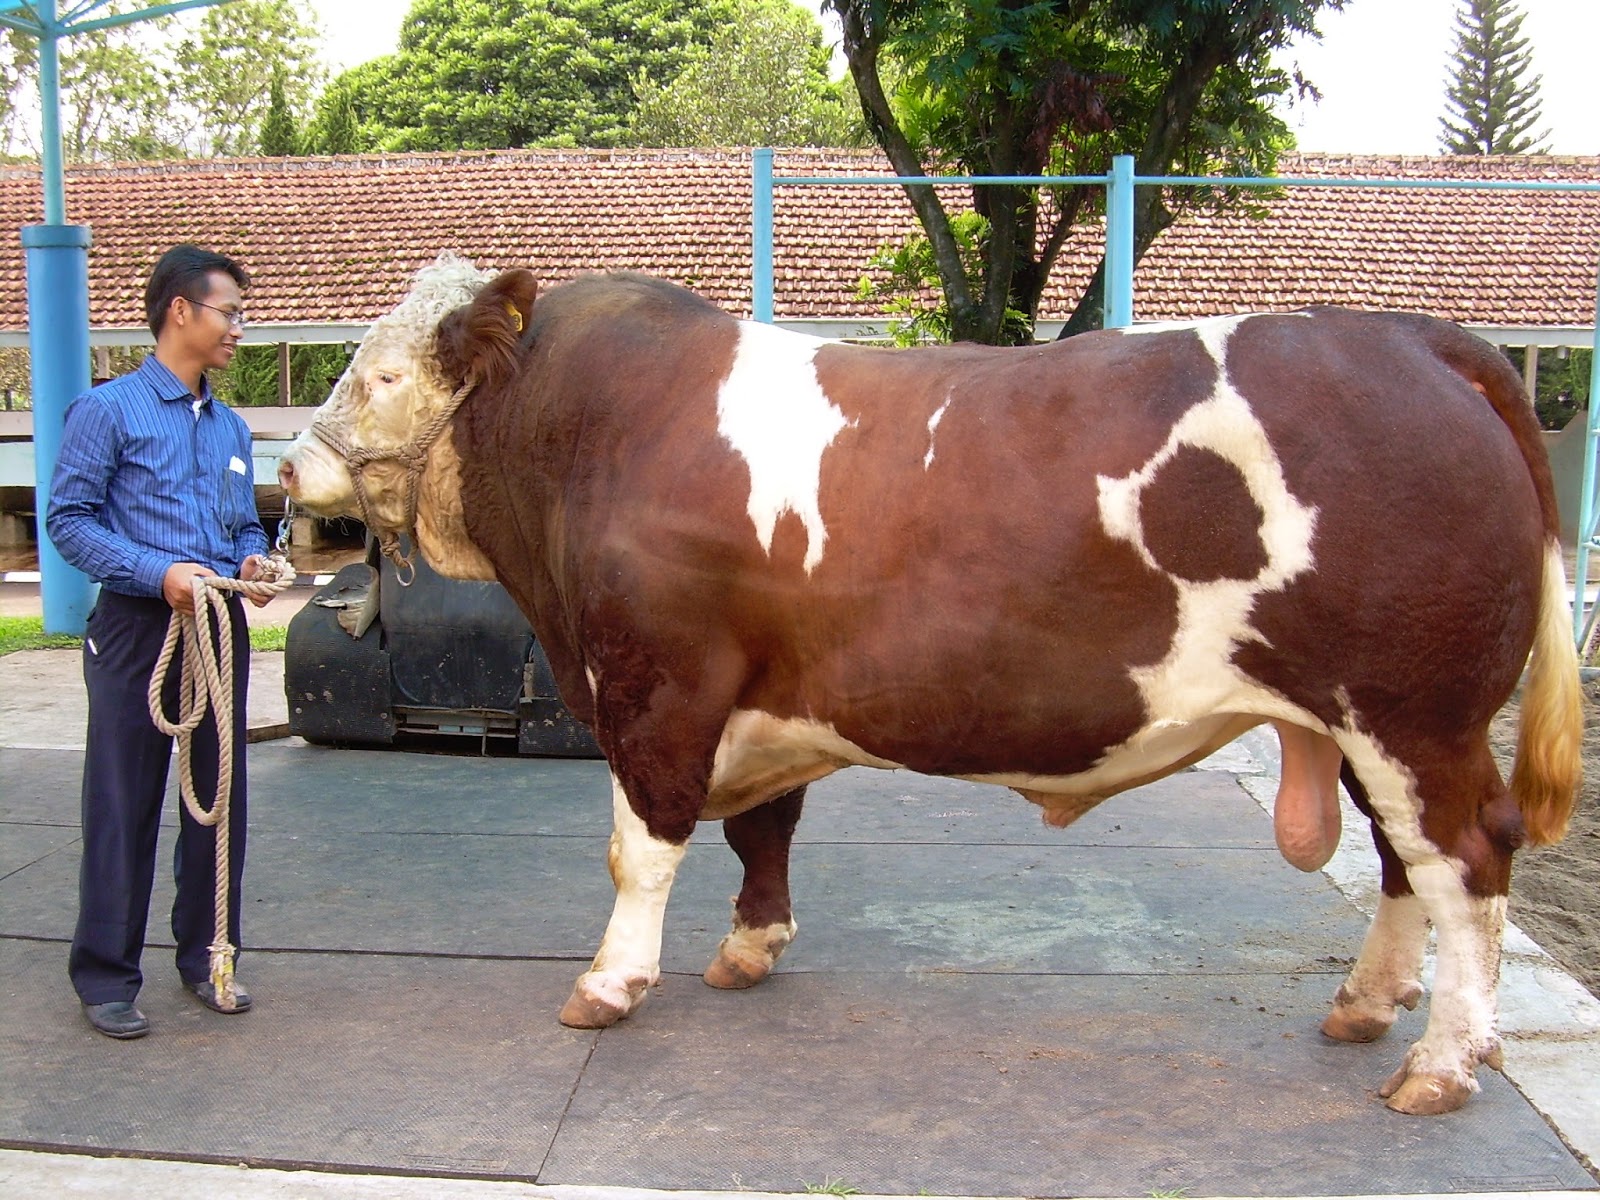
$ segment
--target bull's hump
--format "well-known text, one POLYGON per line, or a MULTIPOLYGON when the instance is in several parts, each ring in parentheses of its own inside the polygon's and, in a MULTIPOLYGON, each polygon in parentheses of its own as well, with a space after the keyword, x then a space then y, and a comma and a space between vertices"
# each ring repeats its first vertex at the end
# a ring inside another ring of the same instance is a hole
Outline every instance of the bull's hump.
POLYGON ((819 508, 821 457, 841 431, 852 423, 830 399, 818 379, 815 357, 823 341, 753 322, 740 322, 732 364, 717 393, 718 433, 744 461, 751 477, 747 511, 763 549, 770 555, 777 520, 788 511, 797 515, 808 536, 803 568, 809 573, 822 561, 827 534, 819 508))

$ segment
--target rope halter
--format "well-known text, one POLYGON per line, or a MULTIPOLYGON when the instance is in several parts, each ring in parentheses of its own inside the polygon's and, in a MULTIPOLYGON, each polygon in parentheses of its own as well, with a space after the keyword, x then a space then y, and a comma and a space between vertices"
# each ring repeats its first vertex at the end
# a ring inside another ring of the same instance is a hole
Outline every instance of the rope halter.
POLYGON ((323 415, 315 417, 309 431, 343 459, 351 477, 359 516, 368 529, 376 536, 381 553, 396 565, 398 583, 409 588, 415 577, 414 562, 400 551, 399 533, 414 535, 417 515, 418 488, 431 449, 478 381, 470 376, 408 443, 394 447, 356 447, 323 415), (405 471, 403 524, 397 529, 384 529, 374 522, 374 510, 364 477, 366 468, 374 462, 397 461, 405 471))

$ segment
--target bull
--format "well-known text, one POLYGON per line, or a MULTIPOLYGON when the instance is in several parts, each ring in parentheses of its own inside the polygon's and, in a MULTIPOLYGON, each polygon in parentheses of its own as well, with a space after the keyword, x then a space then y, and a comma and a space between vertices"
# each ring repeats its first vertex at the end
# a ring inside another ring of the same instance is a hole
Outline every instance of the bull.
POLYGON ((1392 1108, 1417 1115, 1454 1110, 1477 1089, 1477 1064, 1499 1065, 1496 988, 1513 851, 1561 838, 1576 797, 1583 726, 1551 475, 1520 380, 1496 350, 1454 326, 1425 317, 1326 309, 1095 333, 1043 347, 882 349, 832 343, 733 318, 681 287, 633 273, 586 276, 541 294, 527 270, 490 275, 448 255, 419 274, 406 301, 374 325, 310 429, 284 455, 279 478, 293 501, 323 515, 359 515, 393 556, 407 533, 442 574, 500 581, 529 618, 571 711, 592 729, 612 772, 614 909, 598 953, 559 1015, 568 1026, 605 1027, 635 1012, 657 979, 667 894, 696 823, 718 819, 745 872, 731 927, 704 976, 715 987, 748 987, 764 978, 795 935, 787 857, 807 784, 853 764, 1000 783, 1041 807, 1045 823, 1063 827, 1109 796, 1186 767, 1263 722, 1278 733, 1283 764, 1273 823, 1283 857, 1307 872, 1325 865, 1340 838, 1339 782, 1372 826, 1383 890, 1369 933, 1321 1028, 1335 1040, 1375 1040, 1419 1000, 1427 926, 1437 928, 1437 977, 1425 1031, 1380 1091, 1392 1108), (1520 735, 1509 788, 1492 758, 1486 731, 1526 668, 1520 735))

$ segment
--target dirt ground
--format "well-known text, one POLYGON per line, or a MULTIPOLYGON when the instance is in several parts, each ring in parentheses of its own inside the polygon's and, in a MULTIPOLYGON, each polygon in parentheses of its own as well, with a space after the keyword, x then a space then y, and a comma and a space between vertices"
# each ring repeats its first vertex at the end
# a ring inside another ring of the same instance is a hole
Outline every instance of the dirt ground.
MULTIPOLYGON (((1585 683, 1584 778, 1580 798, 1565 839, 1556 846, 1520 851, 1514 860, 1509 917, 1594 993, 1600 997, 1600 680, 1585 683)), ((1499 714, 1490 736, 1503 772, 1508 775, 1515 745, 1518 713, 1515 699, 1499 714)))

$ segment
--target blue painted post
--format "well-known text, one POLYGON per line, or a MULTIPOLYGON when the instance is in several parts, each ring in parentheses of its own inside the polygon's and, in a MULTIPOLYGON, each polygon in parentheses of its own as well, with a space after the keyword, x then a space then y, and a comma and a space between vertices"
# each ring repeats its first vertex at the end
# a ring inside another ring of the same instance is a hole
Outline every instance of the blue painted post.
POLYGON ((38 42, 41 107, 41 175, 43 188, 44 222, 46 226, 59 226, 65 224, 64 173, 60 128, 58 24, 55 0, 46 0, 34 6, 43 30, 38 42))
POLYGON ((1581 650, 1588 628, 1584 618, 1590 552, 1594 542, 1596 521, 1594 498, 1596 475, 1597 446, 1600 442, 1600 358, 1600 271, 1597 271, 1595 320, 1584 460, 1581 484, 1574 584, 1573 613, 1575 641, 1581 650))
POLYGON ((1118 155, 1113 158, 1112 170, 1108 179, 1103 324, 1105 328, 1127 328, 1133 322, 1133 262, 1134 162, 1132 156, 1118 155))
POLYGON ((757 147, 753 152, 753 182, 752 315, 757 322, 773 323, 773 149, 757 147))
POLYGON ((47 633, 82 635, 95 596, 94 584, 62 559, 49 539, 44 524, 52 477, 59 454, 66 412, 71 401, 90 386, 88 255, 90 229, 86 226, 47 224, 23 227, 20 234, 25 249, 33 400, 36 504, 44 628, 47 633))

